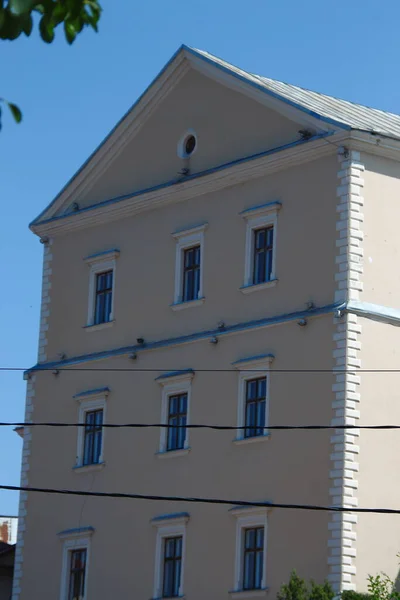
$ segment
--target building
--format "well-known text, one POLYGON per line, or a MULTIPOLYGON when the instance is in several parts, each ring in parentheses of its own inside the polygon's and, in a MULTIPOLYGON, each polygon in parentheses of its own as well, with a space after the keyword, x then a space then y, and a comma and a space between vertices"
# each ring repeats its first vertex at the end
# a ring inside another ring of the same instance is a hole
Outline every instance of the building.
POLYGON ((398 369, 400 311, 396 309, 400 290, 398 226, 400 182, 400 117, 244 72, 212 55, 183 46, 58 196, 30 225, 44 246, 43 289, 38 364, 27 373, 26 421, 85 422, 85 428, 25 428, 21 484, 43 488, 228 499, 232 505, 83 497, 22 492, 13 600, 29 600, 40 581, 41 600, 184 597, 190 600, 273 596, 294 567, 304 578, 329 579, 335 589, 365 589, 367 574, 383 570, 396 577, 400 519, 397 515, 352 514, 352 507, 399 507, 397 464, 400 440, 396 431, 342 430, 341 425, 399 423, 398 375, 368 370, 398 369), (238 506, 238 501, 348 507, 344 513, 238 506), (334 430, 278 431, 267 428, 280 425, 338 425, 334 430), (103 429, 103 423, 160 423, 170 428, 103 429), (184 428, 189 424, 221 424, 242 427, 235 432, 184 428))
POLYGON ((13 517, 0 517, 0 541, 9 544, 15 544, 17 535, 17 518, 13 517))
POLYGON ((13 574, 15 555, 15 544, 10 544, 0 541, 0 600, 10 600, 12 596, 12 590, 13 574))

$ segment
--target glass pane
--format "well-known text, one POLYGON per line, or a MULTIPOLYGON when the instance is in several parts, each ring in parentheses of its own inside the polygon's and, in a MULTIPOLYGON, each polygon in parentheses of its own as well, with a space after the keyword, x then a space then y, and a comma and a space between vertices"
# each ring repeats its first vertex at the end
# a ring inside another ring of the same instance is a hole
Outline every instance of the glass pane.
POLYGON ((254 399, 256 398, 257 384, 257 380, 252 380, 247 382, 247 399, 254 399))
POLYGON ((163 597, 169 597, 173 596, 173 575, 174 565, 173 561, 167 561, 164 565, 164 578, 163 593, 163 597))
POLYGON ((262 549, 263 548, 264 540, 264 528, 262 527, 258 528, 257 527, 256 538, 256 545, 258 549, 262 549))
POLYGON ((175 562, 175 573, 173 590, 173 594, 175 597, 179 595, 180 582, 181 574, 181 559, 178 558, 175 562))
POLYGON ((260 551, 256 553, 255 575, 254 587, 257 588, 261 588, 263 573, 263 553, 264 552, 260 551))
POLYGON ((182 394, 180 397, 180 402, 179 411, 182 413, 186 413, 187 407, 187 394, 182 394))
POLYGON ((93 438, 93 433, 88 431, 85 435, 84 444, 84 449, 83 464, 86 465, 91 463, 92 461, 93 438))
POLYGON ((182 537, 178 537, 177 539, 176 537, 176 556, 178 557, 182 557, 182 537))
POLYGON ((244 562, 244 574, 243 589, 253 589, 254 585, 254 552, 249 551, 245 553, 244 562))
POLYGON ((246 549, 253 548, 255 545, 255 530, 253 529, 247 529, 245 533, 245 547, 246 549))
POLYGON ((259 398, 265 398, 266 396, 266 378, 260 378, 258 381, 258 392, 257 394, 259 398))

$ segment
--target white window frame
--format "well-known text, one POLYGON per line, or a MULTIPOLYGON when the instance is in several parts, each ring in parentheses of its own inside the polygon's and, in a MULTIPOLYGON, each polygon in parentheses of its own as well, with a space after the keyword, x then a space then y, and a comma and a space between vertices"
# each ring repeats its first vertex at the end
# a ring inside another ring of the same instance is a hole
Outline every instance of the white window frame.
POLYGON ((172 236, 176 241, 175 264, 175 274, 174 303, 170 306, 174 310, 178 310, 202 304, 204 300, 203 273, 204 275, 204 242, 205 238, 204 233, 208 226, 208 223, 204 223, 195 227, 173 233, 172 236), (183 301, 183 267, 184 269, 183 259, 184 251, 200 244, 200 280, 198 298, 190 301, 183 301))
MULTIPOLYGON (((103 424, 106 423, 106 416, 108 391, 102 391, 101 393, 93 395, 89 392, 87 396, 81 395, 75 399, 79 402, 78 417, 78 423, 85 423, 85 419, 86 413, 94 410, 103 409, 103 424)), ((77 447, 76 464, 75 468, 85 470, 94 470, 104 467, 104 461, 105 433, 106 428, 102 427, 102 441, 101 452, 98 463, 83 465, 85 432, 83 427, 81 426, 77 428, 77 447)))
MULTIPOLYGON (((194 373, 192 370, 171 375, 167 373, 157 378, 157 382, 161 385, 162 389, 161 408, 161 424, 168 424, 168 418, 169 398, 177 394, 187 393, 187 416, 186 425, 189 425, 190 421, 191 390, 194 373)), ((158 455, 163 457, 172 456, 183 454, 187 454, 190 449, 189 442, 189 429, 186 427, 186 435, 183 449, 173 450, 167 450, 167 439, 168 427, 162 427, 160 433, 160 439, 158 455)))
POLYGON ((115 316, 115 298, 116 264, 116 260, 120 254, 119 250, 114 249, 109 251, 102 252, 86 257, 84 260, 89 267, 88 305, 88 312, 86 328, 91 331, 108 327, 113 324, 115 316), (95 314, 96 286, 96 279, 98 274, 109 270, 113 270, 112 295, 112 305, 110 317, 110 321, 104 323, 94 324, 95 314))
POLYGON ((155 565, 153 591, 153 599, 158 599, 162 598, 163 587, 164 547, 164 540, 169 537, 182 536, 182 551, 181 574, 179 593, 179 597, 184 596, 184 581, 185 565, 186 543, 186 526, 190 516, 186 512, 179 515, 174 515, 153 519, 152 525, 157 528, 155 559, 155 565))
POLYGON ((267 589, 267 520, 268 508, 246 508, 240 507, 231 509, 230 514, 236 518, 236 547, 235 558, 234 581, 233 588, 231 595, 238 597, 243 593, 243 597, 249 597, 263 595, 267 589), (244 537, 246 528, 264 527, 263 569, 263 575, 260 589, 248 590, 243 590, 244 562, 244 537))
POLYGON ((86 549, 85 582, 85 596, 84 600, 88 597, 87 591, 88 587, 88 578, 90 557, 91 537, 94 531, 92 528, 80 528, 80 529, 61 532, 58 536, 63 542, 62 564, 61 575, 60 600, 68 600, 71 552, 75 550, 82 549, 86 549))
POLYGON ((246 391, 246 387, 247 381, 258 378, 266 377, 266 396, 265 419, 265 423, 264 427, 268 428, 269 420, 270 388, 270 366, 275 357, 271 354, 267 354, 243 359, 233 362, 232 366, 238 370, 238 393, 237 416, 237 432, 235 442, 240 443, 250 443, 264 440, 269 438, 270 434, 266 428, 263 436, 245 437, 245 433, 246 391))
POLYGON ((278 223, 278 212, 281 207, 281 203, 277 201, 250 208, 245 210, 240 213, 246 222, 245 262, 243 287, 240 288, 243 293, 250 293, 254 291, 268 288, 275 286, 277 281, 276 270, 276 259, 278 223), (256 230, 273 225, 272 271, 270 280, 266 282, 258 284, 253 284, 254 256, 254 236, 256 230))

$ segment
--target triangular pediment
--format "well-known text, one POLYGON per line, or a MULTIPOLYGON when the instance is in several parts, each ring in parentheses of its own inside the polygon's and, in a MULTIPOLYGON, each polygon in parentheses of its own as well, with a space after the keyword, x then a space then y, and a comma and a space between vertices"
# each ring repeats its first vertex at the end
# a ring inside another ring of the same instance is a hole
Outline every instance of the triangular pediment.
POLYGON ((81 209, 178 181, 190 175, 208 172, 223 165, 290 144, 300 139, 299 131, 306 129, 319 133, 336 129, 335 124, 322 122, 308 112, 262 90, 254 77, 232 67, 228 68, 198 51, 182 47, 136 103, 46 210, 31 225, 74 212, 78 215, 81 209), (196 148, 190 158, 181 158, 178 145, 190 131, 196 136, 196 148))

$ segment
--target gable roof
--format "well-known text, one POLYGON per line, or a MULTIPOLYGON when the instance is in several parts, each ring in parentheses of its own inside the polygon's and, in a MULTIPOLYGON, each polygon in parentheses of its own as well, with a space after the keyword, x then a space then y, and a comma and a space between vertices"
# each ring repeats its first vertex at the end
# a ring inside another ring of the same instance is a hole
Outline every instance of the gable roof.
MULTIPOLYGON (((86 180, 92 180, 96 173, 106 166, 109 159, 126 141, 127 136, 134 136, 139 128, 138 121, 142 122, 152 112, 148 109, 151 103, 156 103, 165 92, 165 88, 173 86, 170 81, 179 70, 189 66, 227 85, 236 82, 244 93, 261 95, 265 102, 279 112, 306 124, 315 126, 319 134, 344 130, 357 130, 400 140, 400 116, 360 105, 247 72, 204 51, 182 45, 163 68, 149 86, 64 187, 56 197, 34 220, 29 226, 34 230, 36 225, 52 219, 59 210, 73 202, 82 189, 86 187, 86 180)), ((79 209, 75 214, 79 217, 79 209)))
POLYGON ((191 49, 205 58, 212 61, 245 77, 249 78, 249 82, 256 81, 268 91, 283 99, 290 102, 327 120, 342 124, 352 129, 377 133, 391 137, 400 137, 400 115, 398 115, 337 98, 259 75, 251 74, 236 67, 204 51, 191 49))

